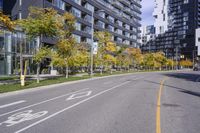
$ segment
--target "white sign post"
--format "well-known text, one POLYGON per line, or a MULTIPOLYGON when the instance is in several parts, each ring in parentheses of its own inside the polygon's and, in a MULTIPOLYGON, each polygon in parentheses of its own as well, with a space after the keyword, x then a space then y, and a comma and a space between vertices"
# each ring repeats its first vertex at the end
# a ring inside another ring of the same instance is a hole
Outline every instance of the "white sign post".
POLYGON ((99 43, 95 42, 93 44, 93 55, 96 55, 98 51, 98 44, 99 43))
POLYGON ((199 57, 200 55, 200 28, 199 28, 197 29, 196 30, 196 39, 195 44, 197 47, 197 53, 199 57))

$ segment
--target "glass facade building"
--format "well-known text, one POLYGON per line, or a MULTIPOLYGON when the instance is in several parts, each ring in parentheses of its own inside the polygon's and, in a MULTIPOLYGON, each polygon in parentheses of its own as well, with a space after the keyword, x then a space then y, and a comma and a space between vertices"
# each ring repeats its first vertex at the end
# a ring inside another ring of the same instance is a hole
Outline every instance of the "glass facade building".
MULTIPOLYGON (((33 60, 32 58, 35 53, 36 53, 37 43, 34 41, 28 41, 23 33, 19 32, 12 33, 6 30, 2 29, 1 28, 0 39, 0 75, 4 75, 19 74, 20 64, 20 53, 22 53, 22 56, 24 60, 28 60, 30 64, 33 64, 33 60)), ((27 72, 32 74, 34 69, 31 69, 27 72)), ((29 68, 33 68, 36 66, 30 65, 29 65, 29 68)))

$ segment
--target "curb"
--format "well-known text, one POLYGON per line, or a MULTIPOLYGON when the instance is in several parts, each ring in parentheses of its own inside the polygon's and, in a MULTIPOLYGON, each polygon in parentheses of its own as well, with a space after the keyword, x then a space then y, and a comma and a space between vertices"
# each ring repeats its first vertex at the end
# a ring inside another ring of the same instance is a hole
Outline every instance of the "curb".
POLYGON ((106 76, 99 77, 95 77, 87 79, 84 79, 75 81, 71 81, 55 84, 49 85, 36 87, 32 88, 28 88, 28 89, 21 90, 10 92, 8 92, 0 94, 0 98, 10 96, 21 94, 25 94, 26 93, 38 91, 42 90, 49 89, 56 87, 67 85, 72 84, 84 82, 95 80, 101 79, 114 77, 118 77, 123 76, 136 74, 151 73, 159 73, 174 72, 178 72, 176 71, 164 71, 158 72, 160 71, 156 72, 157 71, 153 72, 136 72, 123 74, 119 74, 106 76))
POLYGON ((0 94, 0 98, 10 96, 21 94, 25 94, 26 93, 38 91, 43 90, 50 89, 56 87, 58 87, 66 85, 78 83, 90 81, 95 80, 106 78, 115 77, 123 76, 128 75, 135 74, 137 73, 129 73, 127 74, 123 74, 113 75, 98 77, 94 77, 92 78, 79 80, 75 81, 71 81, 60 83, 49 85, 41 86, 32 88, 28 88, 23 90, 19 90, 11 92, 8 92, 0 94))

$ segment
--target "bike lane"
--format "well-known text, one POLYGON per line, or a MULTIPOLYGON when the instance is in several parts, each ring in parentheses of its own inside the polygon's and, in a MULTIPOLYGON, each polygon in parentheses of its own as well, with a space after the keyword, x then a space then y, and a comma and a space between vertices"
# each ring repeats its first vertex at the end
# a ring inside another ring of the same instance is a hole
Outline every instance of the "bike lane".
POLYGON ((90 88, 86 88, 77 92, 72 93, 64 95, 61 97, 57 99, 47 102, 34 106, 26 108, 23 109, 15 112, 4 115, 0 117, 0 132, 11 133, 17 133, 21 132, 20 130, 34 123, 36 123, 42 120, 58 114, 62 112, 78 105, 90 99, 107 92, 111 90, 121 86, 127 83, 128 83, 128 81, 126 82, 123 81, 109 85, 105 84, 106 85, 98 85, 97 83, 96 87, 90 88))

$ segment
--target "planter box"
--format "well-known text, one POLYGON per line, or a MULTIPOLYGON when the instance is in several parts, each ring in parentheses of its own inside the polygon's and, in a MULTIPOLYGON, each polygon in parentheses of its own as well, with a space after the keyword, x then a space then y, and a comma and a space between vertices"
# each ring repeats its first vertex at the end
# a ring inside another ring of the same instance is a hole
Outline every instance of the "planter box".
POLYGON ((58 75, 58 71, 56 70, 51 70, 51 73, 49 74, 54 75, 58 75))

